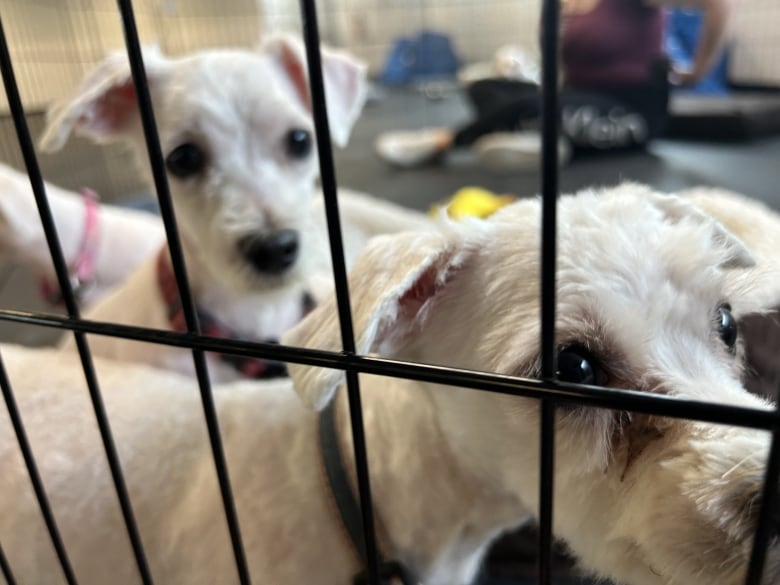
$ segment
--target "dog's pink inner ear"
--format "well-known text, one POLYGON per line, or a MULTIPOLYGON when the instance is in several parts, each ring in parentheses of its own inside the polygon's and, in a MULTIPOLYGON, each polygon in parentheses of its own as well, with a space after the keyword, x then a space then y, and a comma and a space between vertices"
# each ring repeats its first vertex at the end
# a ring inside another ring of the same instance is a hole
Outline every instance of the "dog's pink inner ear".
POLYGON ((294 48, 284 45, 281 48, 281 63, 284 70, 292 83, 295 90, 304 106, 308 111, 312 111, 311 101, 308 86, 307 72, 301 57, 294 48))
POLYGON ((403 316, 414 317, 420 310, 425 303, 436 294, 442 283, 437 282, 439 281, 438 267, 431 266, 426 269, 412 285, 399 299, 399 303, 403 316))
POLYGON ((392 333, 388 337, 396 344, 404 344, 412 336, 419 333, 425 326, 434 299, 445 287, 452 277, 453 271, 451 266, 442 266, 439 262, 427 267, 401 295, 398 299, 398 311, 392 333))
POLYGON ((433 265, 426 268, 395 300, 396 309, 388 316, 380 319, 375 339, 370 343, 368 351, 374 351, 386 356, 392 356, 398 350, 406 345, 424 326, 426 305, 436 294, 443 284, 440 278, 439 266, 433 265))
POLYGON ((88 128, 92 132, 99 135, 107 135, 118 132, 126 128, 137 110, 136 94, 133 82, 129 80, 125 83, 111 88, 96 99, 88 109, 79 116, 78 124, 88 128))

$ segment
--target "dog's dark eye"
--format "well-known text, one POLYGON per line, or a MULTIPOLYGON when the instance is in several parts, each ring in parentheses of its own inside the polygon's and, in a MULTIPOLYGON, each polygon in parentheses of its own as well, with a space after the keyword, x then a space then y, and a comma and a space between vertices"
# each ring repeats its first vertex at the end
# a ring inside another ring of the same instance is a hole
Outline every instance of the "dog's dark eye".
POLYGON ((561 349, 558 355, 558 366, 557 377, 560 381, 592 385, 605 385, 607 378, 599 363, 587 350, 580 346, 571 346, 561 349))
POLYGON ((730 353, 734 353, 738 334, 737 324, 731 312, 731 307, 727 304, 723 304, 718 309, 718 317, 717 319, 719 336, 726 346, 730 353))
POLYGON ((184 143, 177 147, 169 153, 166 159, 166 166, 170 173, 179 178, 188 178, 198 173, 204 168, 206 161, 206 156, 202 149, 193 143, 184 143))
POLYGON ((286 149, 290 157, 298 159, 304 158, 312 151, 312 137, 309 131, 299 129, 293 129, 288 132, 286 138, 286 149))

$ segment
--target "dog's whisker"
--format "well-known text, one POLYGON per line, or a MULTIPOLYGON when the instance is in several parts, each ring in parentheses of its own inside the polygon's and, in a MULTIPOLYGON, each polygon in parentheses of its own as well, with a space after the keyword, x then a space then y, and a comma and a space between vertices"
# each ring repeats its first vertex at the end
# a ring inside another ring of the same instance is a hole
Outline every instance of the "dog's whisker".
POLYGON ((755 454, 749 452, 744 458, 739 461, 733 466, 721 475, 721 479, 726 479, 734 472, 747 462, 755 457, 755 454))

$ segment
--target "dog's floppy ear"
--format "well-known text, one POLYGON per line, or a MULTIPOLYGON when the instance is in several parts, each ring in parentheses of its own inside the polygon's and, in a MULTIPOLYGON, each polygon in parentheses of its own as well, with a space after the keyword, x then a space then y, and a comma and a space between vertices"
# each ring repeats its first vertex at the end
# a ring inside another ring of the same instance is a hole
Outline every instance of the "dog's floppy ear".
POLYGON ((749 390, 774 400, 778 400, 778 385, 780 373, 776 358, 780 343, 780 219, 772 210, 762 204, 727 191, 703 188, 696 188, 681 193, 686 199, 670 197, 656 199, 658 203, 678 217, 683 213, 690 216, 690 209, 695 204, 698 213, 715 223, 719 240, 729 247, 732 259, 731 267, 754 267, 750 270, 732 271, 727 278, 727 294, 734 307, 745 349, 745 367, 744 382, 749 390), (745 236, 746 247, 738 236, 745 236))
POLYGON ((697 187, 680 193, 702 210, 722 223, 729 231, 742 239, 751 251, 756 263, 755 268, 747 273, 729 275, 732 291, 741 301, 742 309, 760 312, 768 310, 777 310, 780 305, 780 215, 760 201, 733 192, 718 188, 697 187))
MULTIPOLYGON (((413 339, 414 335, 422 330, 438 295, 449 281, 464 257, 463 247, 456 242, 457 236, 430 232, 408 232, 389 236, 381 236, 373 239, 358 259, 349 279, 356 350, 361 354, 376 352, 390 358, 413 339)), ((282 342, 290 345, 334 351, 340 351, 342 347, 335 297, 329 296, 306 318, 283 337, 282 342)), ((296 390, 307 405, 320 409, 328 403, 343 379, 342 371, 290 364, 290 371, 296 390)))
POLYGON ((688 201, 676 195, 668 195, 655 192, 648 192, 647 196, 654 206, 663 212, 667 219, 673 223, 685 220, 703 226, 707 226, 711 229, 714 243, 722 249, 724 253, 721 267, 726 268, 748 268, 755 265, 755 261, 749 249, 739 237, 730 231, 720 222, 713 217, 705 213, 688 201))
MULTIPOLYGON (((321 51, 322 66, 326 97, 329 127, 333 141, 339 146, 345 146, 352 128, 364 105, 366 93, 366 65, 345 52, 335 50, 322 46, 321 51)), ((298 98, 307 110, 312 111, 304 46, 300 40, 290 35, 279 34, 270 37, 261 45, 261 49, 269 53, 276 61, 283 72, 288 78, 298 98)))
MULTIPOLYGON (((127 57, 124 52, 117 52, 109 55, 86 76, 74 93, 63 101, 53 105, 47 113, 47 124, 39 143, 41 149, 46 152, 52 152, 60 149, 68 139, 72 132, 89 137, 99 143, 113 141, 130 127, 136 119, 138 110, 135 91, 127 57)), ((146 74, 150 84, 155 82, 162 74, 168 61, 156 46, 144 47, 143 56, 146 74)))

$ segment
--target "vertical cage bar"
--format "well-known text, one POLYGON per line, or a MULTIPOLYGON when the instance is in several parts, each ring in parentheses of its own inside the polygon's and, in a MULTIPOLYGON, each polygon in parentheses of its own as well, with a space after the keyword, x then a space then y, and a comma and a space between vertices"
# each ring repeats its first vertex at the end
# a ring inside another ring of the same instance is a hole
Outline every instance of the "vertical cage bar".
POLYGON ((554 432, 555 412, 555 405, 548 400, 542 400, 540 408, 540 471, 539 530, 539 559, 538 576, 540 585, 550 585, 551 581, 552 552, 553 530, 552 532, 553 512, 554 450, 555 436, 554 432))
MULTIPOLYGON (((777 491, 780 478, 780 431, 775 430, 772 435, 772 440, 770 448, 762 493, 762 498, 746 581, 746 585, 761 585, 765 562, 773 523, 777 517, 777 513, 779 504, 777 491)), ((780 419, 780 403, 775 410, 780 419)))
MULTIPOLYGON (((542 54, 542 77, 541 100, 542 125, 542 210, 541 329, 541 378, 550 381, 555 380, 557 352, 555 334, 556 293, 555 283, 556 273, 556 235, 558 184, 558 139, 559 117, 558 74, 557 62, 559 23, 559 0, 544 0, 542 7, 541 30, 542 54)), ((551 584, 553 505, 554 484, 555 404, 547 400, 542 400, 540 406, 539 545, 539 585, 551 584)))
MULTIPOLYGON (((173 207, 147 79, 131 0, 117 0, 123 26, 126 47, 137 98, 150 163, 162 218, 166 232, 172 267, 176 279, 188 332, 201 333, 194 301, 188 282, 182 247, 173 207)), ((225 455, 205 357, 202 350, 192 349, 193 360, 212 452, 239 579, 242 585, 249 585, 251 581, 225 455)))
POLYGON ((7 585, 16 585, 16 581, 12 572, 9 564, 1 544, 0 545, 0 572, 5 580, 7 585))
MULTIPOLYGON (((300 0, 309 79, 319 158, 321 179, 330 243, 330 247, 343 350, 350 355, 355 353, 354 335, 338 205, 336 174, 334 166, 327 113, 315 0, 300 0)), ((359 385, 357 371, 346 370, 346 379, 353 444, 366 550, 367 576, 371 585, 380 585, 378 560, 368 462, 359 385)))
POLYGON ((542 66, 543 70, 541 94, 542 124, 542 241, 541 300, 541 375, 544 380, 554 380, 556 370, 556 348, 555 329, 556 295, 555 285, 556 271, 556 247, 558 180, 558 144, 559 110, 557 53, 559 17, 559 0, 544 0, 542 19, 542 66))
POLYGON ((25 463, 32 486, 53 545, 68 585, 76 585, 77 582, 45 490, 24 426, 2 359, 0 357, 0 385, 17 441, 25 463))
MULTIPOLYGON (((6 39, 2 19, 0 15, 0 70, 21 150, 37 206, 57 278, 68 315, 74 321, 81 317, 71 285, 67 266, 59 243, 56 228, 46 195, 44 183, 22 105, 6 39)), ((142 581, 146 585, 153 583, 121 467, 118 455, 100 390, 86 338, 84 334, 76 332, 74 336, 101 437, 125 524, 142 581)))

